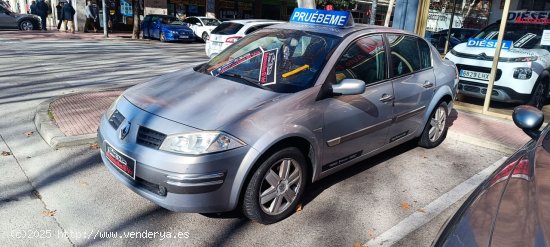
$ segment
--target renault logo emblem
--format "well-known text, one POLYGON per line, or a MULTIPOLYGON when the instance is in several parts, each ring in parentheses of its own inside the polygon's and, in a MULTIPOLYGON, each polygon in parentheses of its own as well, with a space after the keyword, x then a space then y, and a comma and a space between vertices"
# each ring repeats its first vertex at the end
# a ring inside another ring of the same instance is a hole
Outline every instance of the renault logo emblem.
POLYGON ((128 134, 130 130, 131 124, 132 123, 128 122, 120 129, 119 134, 119 136, 120 140, 124 140, 124 139, 128 134))

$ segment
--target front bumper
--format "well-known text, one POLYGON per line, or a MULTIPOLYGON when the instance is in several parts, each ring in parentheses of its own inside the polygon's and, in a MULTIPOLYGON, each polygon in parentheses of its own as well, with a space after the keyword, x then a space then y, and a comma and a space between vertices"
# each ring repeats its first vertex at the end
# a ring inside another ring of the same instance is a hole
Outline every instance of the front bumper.
MULTIPOLYGON (((530 94, 521 94, 509 88, 495 85, 492 92, 491 99, 497 101, 511 103, 524 103, 528 101, 530 97, 530 94)), ((478 83, 470 81, 460 80, 458 86, 458 92, 463 95, 478 98, 485 98, 487 91, 487 84, 478 83)))
POLYGON ((165 40, 168 41, 194 41, 195 39, 195 37, 193 33, 187 33, 169 32, 165 32, 165 40))
POLYGON ((168 132, 181 132, 190 131, 190 127, 175 123, 169 120, 148 113, 134 106, 126 100, 121 100, 118 105, 118 111, 126 117, 125 121, 131 122, 131 128, 127 136, 123 141, 119 137, 119 131, 122 127, 115 129, 103 115, 101 120, 98 135, 103 163, 116 178, 133 191, 159 205, 173 211, 205 213, 232 211, 236 206, 238 195, 232 195, 234 183, 243 183, 242 179, 236 180, 238 169, 245 156, 251 149, 247 146, 219 153, 199 156, 183 156, 146 147, 136 143, 138 128, 147 124, 147 128, 161 130, 168 132), (127 175, 111 163, 107 158, 105 152, 107 144, 113 147, 119 152, 136 160, 135 179, 127 175))

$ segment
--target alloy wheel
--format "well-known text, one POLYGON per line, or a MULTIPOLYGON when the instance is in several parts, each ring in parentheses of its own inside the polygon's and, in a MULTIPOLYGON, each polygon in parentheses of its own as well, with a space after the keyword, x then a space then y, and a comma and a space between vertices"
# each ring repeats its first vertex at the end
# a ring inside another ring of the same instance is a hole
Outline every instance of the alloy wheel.
POLYGON ((267 171, 263 179, 260 187, 259 202, 261 208, 266 214, 275 215, 282 213, 295 201, 298 191, 299 191, 303 173, 296 160, 287 158, 274 163, 267 171))
POLYGON ((24 21, 20 23, 21 30, 22 30, 26 31, 33 30, 34 27, 33 26, 32 22, 28 21, 24 21))
POLYGON ((444 132, 446 123, 446 113, 444 108, 440 106, 436 111, 432 118, 430 119, 430 123, 431 127, 428 133, 428 136, 431 142, 435 142, 441 137, 443 132, 444 132))

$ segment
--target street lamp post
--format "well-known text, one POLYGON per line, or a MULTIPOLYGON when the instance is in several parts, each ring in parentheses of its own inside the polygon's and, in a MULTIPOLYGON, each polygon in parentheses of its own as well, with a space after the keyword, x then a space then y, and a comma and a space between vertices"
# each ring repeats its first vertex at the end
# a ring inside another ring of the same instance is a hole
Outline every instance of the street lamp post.
POLYGON ((104 35, 105 38, 108 38, 108 28, 107 23, 108 25, 107 16, 107 11, 106 4, 105 0, 102 0, 103 17, 103 21, 104 35))

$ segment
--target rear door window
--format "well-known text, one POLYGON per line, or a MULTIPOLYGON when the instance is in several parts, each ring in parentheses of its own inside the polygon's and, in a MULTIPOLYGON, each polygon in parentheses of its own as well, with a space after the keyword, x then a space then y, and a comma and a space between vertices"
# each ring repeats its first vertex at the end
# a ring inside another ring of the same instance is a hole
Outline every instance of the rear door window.
POLYGON ((232 22, 224 22, 222 23, 214 29, 213 29, 211 33, 214 34, 225 35, 229 35, 236 34, 243 26, 243 25, 238 23, 232 22))
POLYGON ((419 51, 417 38, 412 36, 404 35, 397 35, 391 34, 387 36, 390 44, 391 50, 391 67, 392 73, 394 77, 400 76, 412 73, 421 69, 422 69, 420 56, 419 51))

